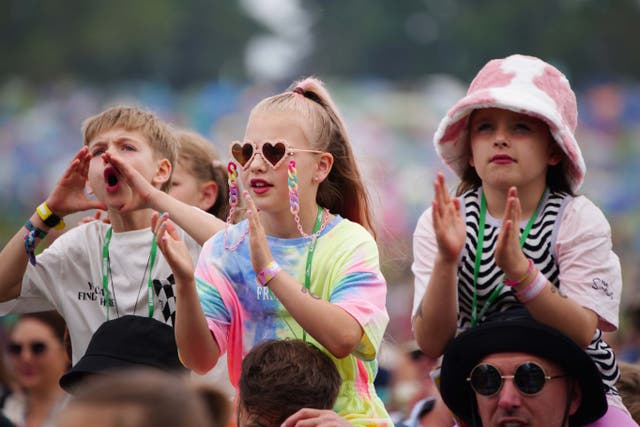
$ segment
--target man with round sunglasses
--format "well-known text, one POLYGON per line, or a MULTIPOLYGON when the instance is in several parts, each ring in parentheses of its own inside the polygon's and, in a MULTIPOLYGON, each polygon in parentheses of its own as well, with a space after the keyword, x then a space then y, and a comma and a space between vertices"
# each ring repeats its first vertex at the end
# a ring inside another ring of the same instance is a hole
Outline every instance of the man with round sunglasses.
POLYGON ((535 321, 524 314, 519 313, 515 316, 507 314, 463 332, 449 344, 444 354, 441 372, 441 394, 444 401, 460 421, 460 426, 505 427, 517 426, 540 427, 572 427, 583 426, 595 421, 605 414, 607 407, 606 398, 599 372, 590 357, 570 339, 556 330, 535 321))

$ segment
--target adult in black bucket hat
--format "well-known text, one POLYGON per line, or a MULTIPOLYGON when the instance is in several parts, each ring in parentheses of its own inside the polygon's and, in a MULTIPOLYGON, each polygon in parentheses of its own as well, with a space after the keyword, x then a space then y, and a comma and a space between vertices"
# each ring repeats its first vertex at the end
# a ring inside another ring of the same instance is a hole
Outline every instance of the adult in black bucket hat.
POLYGON ((72 393, 76 386, 89 376, 97 374, 104 374, 124 369, 145 367, 180 373, 189 372, 179 360, 173 328, 164 323, 152 318, 131 315, 127 315, 103 323, 93 335, 89 343, 85 354, 70 370, 61 377, 60 384, 65 391, 72 393))
POLYGON ((568 337, 518 311, 517 313, 507 313, 462 333, 449 344, 444 354, 441 370, 441 395, 446 404, 456 416, 469 426, 492 427, 496 425, 521 425, 551 427, 582 426, 596 420, 605 414, 607 407, 604 388, 599 372, 590 357, 568 337))

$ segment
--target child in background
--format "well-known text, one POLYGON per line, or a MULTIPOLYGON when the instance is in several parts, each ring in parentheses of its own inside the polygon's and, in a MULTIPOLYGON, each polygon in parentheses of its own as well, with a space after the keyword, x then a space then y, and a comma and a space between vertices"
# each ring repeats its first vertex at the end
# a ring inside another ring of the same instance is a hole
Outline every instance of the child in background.
POLYGON ((221 219, 225 219, 229 208, 227 196, 228 188, 226 169, 220 161, 212 143, 197 133, 189 130, 180 129, 175 131, 179 146, 178 153, 178 160, 172 178, 172 185, 169 191, 170 195, 185 203, 195 206, 221 219))
POLYGON ((492 60, 482 68, 471 84, 467 96, 453 106, 441 122, 434 138, 435 149, 461 179, 456 197, 449 196, 442 173, 437 175, 433 205, 420 218, 414 234, 414 264, 415 285, 413 326, 417 341, 424 352, 431 357, 439 357, 456 332, 475 326, 490 314, 524 306, 535 319, 559 330, 583 347, 600 369, 609 404, 608 412, 596 426, 635 426, 614 385, 619 374, 613 351, 602 339, 602 331, 616 330, 622 282, 619 260, 612 250, 610 226, 601 211, 585 197, 575 195, 583 180, 586 167, 573 133, 577 124, 576 98, 565 76, 554 67, 535 57, 514 55, 503 59, 492 60))
POLYGON ((182 360, 196 372, 205 372, 215 365, 220 355, 227 352, 231 382, 237 384, 244 355, 256 344, 269 339, 297 338, 316 345, 332 357, 343 381, 334 410, 354 425, 391 425, 391 421, 372 384, 377 371, 376 355, 388 320, 385 304, 386 283, 380 271, 378 251, 372 233, 368 199, 343 123, 329 95, 319 80, 309 78, 294 85, 293 89, 261 101, 251 112, 243 141, 232 143, 231 152, 235 162, 229 165, 231 215, 240 198, 237 176, 240 167, 248 218, 214 236, 203 248, 194 277, 193 267, 171 221, 161 218, 157 225, 159 246, 172 265, 178 289, 176 327, 176 337, 182 360))
POLYGON ((254 346, 244 358, 239 382, 238 427, 251 426, 281 426, 289 417, 306 408, 325 410, 331 410, 336 400, 341 382, 341 378, 331 358, 312 344, 295 339, 277 340, 264 341, 254 346))
POLYGON ((173 276, 161 253, 156 253, 155 239, 150 227, 153 210, 171 211, 172 216, 192 237, 184 236, 191 258, 197 259, 201 244, 224 225, 223 221, 179 201, 167 194, 177 150, 175 137, 169 127, 152 114, 134 107, 113 107, 85 121, 83 125, 84 146, 75 156, 45 202, 41 204, 0 253, 0 300, 5 301, 20 297, 19 311, 29 311, 29 304, 38 307, 51 305, 66 319, 71 340, 74 365, 83 354, 93 333, 104 321, 128 314, 148 316, 169 324, 173 323, 175 304, 173 276), (98 220, 83 224, 64 233, 38 256, 34 255, 36 246, 52 227, 64 227, 63 217, 68 214, 95 208, 107 210, 110 224, 98 220), (96 196, 96 201, 87 197, 85 188, 96 196), (133 188, 144 188, 145 192, 137 192, 133 188))

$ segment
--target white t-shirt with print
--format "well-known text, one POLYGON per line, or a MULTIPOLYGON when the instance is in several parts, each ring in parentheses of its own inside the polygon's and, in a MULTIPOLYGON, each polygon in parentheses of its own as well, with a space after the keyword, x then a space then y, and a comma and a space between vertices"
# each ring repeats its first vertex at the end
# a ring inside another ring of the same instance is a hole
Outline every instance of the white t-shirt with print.
MULTIPOLYGON (((72 364, 76 363, 84 354, 92 335, 107 318, 102 271, 102 255, 106 232, 110 226, 97 220, 71 229, 56 239, 53 244, 37 256, 37 263, 34 267, 29 263, 23 278, 20 298, 0 304, 0 314, 40 311, 46 309, 56 309, 67 321, 72 347, 72 364)), ((149 228, 119 233, 113 231, 109 247, 109 263, 110 271, 108 283, 110 294, 109 320, 128 314, 148 316, 148 265, 153 234, 149 228)), ((175 282, 170 267, 158 248, 152 273, 154 312, 153 317, 172 326, 175 315, 175 282)), ((201 246, 180 229, 181 238, 185 241, 195 266, 201 246)))

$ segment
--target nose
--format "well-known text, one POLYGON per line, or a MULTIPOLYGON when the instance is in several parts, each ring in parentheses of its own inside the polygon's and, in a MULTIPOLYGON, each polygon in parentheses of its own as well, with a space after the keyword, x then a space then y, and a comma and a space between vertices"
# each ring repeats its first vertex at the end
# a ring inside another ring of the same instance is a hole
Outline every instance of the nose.
POLYGON ((521 405, 521 401, 522 397, 520 393, 514 383, 512 379, 504 379, 503 385, 498 395, 498 405, 505 409, 510 409, 522 406, 521 405))
POLYGON ((497 147, 501 148, 505 148, 510 145, 509 144, 509 137, 507 131, 503 126, 499 126, 495 133, 494 146, 497 147))
POLYGON ((252 171, 264 171, 267 165, 266 160, 263 156, 261 152, 256 152, 252 159, 250 161, 249 165, 249 169, 252 171))

